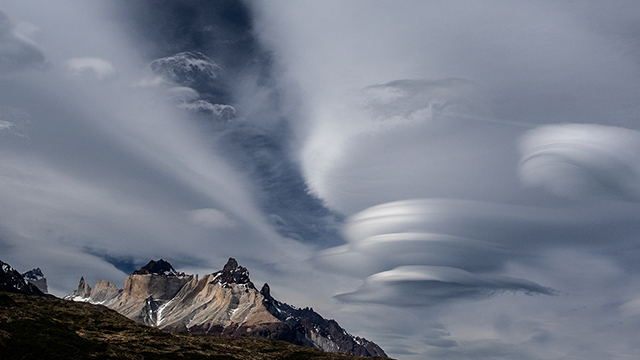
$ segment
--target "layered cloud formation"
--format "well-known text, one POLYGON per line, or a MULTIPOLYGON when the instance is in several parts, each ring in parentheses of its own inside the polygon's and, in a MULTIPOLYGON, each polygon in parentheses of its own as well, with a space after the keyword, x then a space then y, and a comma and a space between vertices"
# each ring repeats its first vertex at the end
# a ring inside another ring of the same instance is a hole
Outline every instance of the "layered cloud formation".
POLYGON ((520 175, 525 185, 542 186, 559 195, 581 198, 587 196, 601 196, 630 201, 640 201, 640 191, 640 132, 623 128, 591 124, 563 124, 561 125, 545 126, 527 133, 521 143, 522 158, 520 168, 520 175))
POLYGON ((305 121, 296 125, 300 143, 299 158, 308 184, 328 205, 348 216, 343 231, 346 244, 317 252, 315 260, 322 269, 354 279, 335 290, 335 297, 344 308, 367 316, 360 304, 379 305, 367 328, 386 328, 392 354, 402 358, 469 359, 532 359, 637 356, 640 351, 625 334, 638 323, 627 316, 640 290, 637 286, 638 180, 638 61, 638 37, 632 14, 640 10, 634 2, 609 6, 587 1, 578 7, 571 3, 425 2, 407 0, 393 3, 354 1, 349 4, 277 1, 257 4, 261 37, 276 50, 289 81, 296 81, 305 121))

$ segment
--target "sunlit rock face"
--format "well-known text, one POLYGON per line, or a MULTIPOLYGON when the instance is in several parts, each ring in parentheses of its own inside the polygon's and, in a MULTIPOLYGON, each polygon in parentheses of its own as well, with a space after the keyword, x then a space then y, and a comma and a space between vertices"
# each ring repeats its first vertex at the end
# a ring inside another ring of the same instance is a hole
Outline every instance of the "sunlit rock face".
POLYGON ((89 302, 99 304, 108 302, 114 299, 119 295, 121 291, 116 286, 116 285, 104 279, 100 279, 96 284, 91 292, 89 299, 89 302))
POLYGON ((158 262, 152 261, 146 266, 128 276, 125 282, 125 286, 123 292, 123 296, 138 300, 146 299, 150 296, 158 300, 168 300, 174 297, 183 286, 193 278, 194 276, 176 272, 171 265, 163 260, 158 262))
POLYGON ((78 288, 63 298, 65 299, 77 301, 88 301, 92 291, 91 287, 85 283, 84 277, 81 277, 79 281, 78 288))
POLYGON ((327 320, 309 308, 300 309, 275 300, 271 295, 269 286, 265 283, 260 292, 249 279, 249 271, 231 257, 222 270, 199 277, 178 272, 165 260, 153 261, 128 276, 123 290, 118 290, 115 285, 105 280, 100 280, 92 290, 81 278, 79 289, 66 298, 103 304, 140 323, 170 331, 180 331, 198 334, 217 334, 278 339, 301 345, 316 347, 326 351, 353 354, 363 356, 386 356, 383 350, 373 342, 349 334, 334 320, 327 320))
POLYGON ((156 318, 155 313, 162 302, 170 300, 179 292, 181 288, 193 278, 193 275, 186 275, 183 273, 179 273, 167 262, 162 259, 156 262, 152 260, 147 265, 127 276, 124 289, 115 299, 111 301, 104 299, 109 307, 134 320, 147 325, 156 326, 156 318))

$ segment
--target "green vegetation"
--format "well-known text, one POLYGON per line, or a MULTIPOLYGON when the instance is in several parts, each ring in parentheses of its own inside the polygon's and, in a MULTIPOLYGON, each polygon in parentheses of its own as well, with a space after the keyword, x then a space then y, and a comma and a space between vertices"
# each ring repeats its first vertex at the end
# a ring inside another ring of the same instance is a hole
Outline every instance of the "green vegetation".
POLYGON ((81 303, 49 297, 43 297, 0 292, 0 358, 5 360, 38 358, 53 359, 177 359, 184 360, 208 359, 212 360, 271 359, 353 360, 362 358, 356 356, 322 352, 317 349, 293 345, 287 342, 253 338, 226 337, 163 332, 157 329, 139 324, 104 306, 81 303))

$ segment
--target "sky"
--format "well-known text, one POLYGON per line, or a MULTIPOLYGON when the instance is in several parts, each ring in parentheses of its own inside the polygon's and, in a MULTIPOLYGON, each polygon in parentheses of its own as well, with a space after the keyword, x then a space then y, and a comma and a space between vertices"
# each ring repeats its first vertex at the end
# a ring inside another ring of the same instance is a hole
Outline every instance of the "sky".
POLYGON ((103 277, 122 288, 125 276, 153 259, 165 258, 181 271, 204 274, 220 270, 230 256, 249 269, 254 283, 268 282, 276 299, 297 306, 310 306, 327 318, 334 318, 350 332, 376 342, 394 359, 631 359, 640 357, 640 157, 640 4, 633 1, 431 1, 413 0, 97 1, 63 0, 53 3, 25 0, 4 2, 0 7, 0 259, 23 272, 39 266, 46 275, 51 293, 62 297, 74 290, 81 275, 92 285, 103 277))

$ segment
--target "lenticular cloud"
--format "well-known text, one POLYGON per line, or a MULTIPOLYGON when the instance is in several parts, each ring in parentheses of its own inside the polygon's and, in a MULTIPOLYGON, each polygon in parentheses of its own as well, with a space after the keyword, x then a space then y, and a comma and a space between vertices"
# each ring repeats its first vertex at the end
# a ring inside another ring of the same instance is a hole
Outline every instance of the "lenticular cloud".
POLYGON ((611 198, 630 201, 640 201, 640 160, 637 156, 640 152, 640 132, 623 128, 590 124, 563 124, 546 126, 529 131, 523 138, 520 145, 522 156, 520 166, 520 174, 522 182, 527 185, 544 187, 559 195, 571 197, 577 197, 586 195, 611 198))
MULTIPOLYGON (((554 290, 531 281, 511 276, 505 273, 506 264, 528 256, 522 247, 544 247, 546 242, 551 240, 542 236, 550 228, 559 228, 553 221, 559 214, 550 214, 543 209, 479 202, 444 199, 425 199, 394 202, 375 206, 352 216, 345 225, 344 234, 349 244, 322 252, 317 261, 328 266, 365 279, 363 285, 353 292, 337 295, 336 299, 345 302, 381 303, 396 306, 424 306, 433 305, 445 300, 486 298, 506 292, 523 292, 529 294, 553 295, 554 290)), ((564 240, 581 237, 567 227, 564 240)))
POLYGON ((435 266, 401 266, 392 270, 378 273, 366 278, 364 285, 354 292, 336 296, 337 299, 346 302, 364 302, 390 304, 397 306, 421 306, 435 304, 439 301, 460 298, 478 298, 487 297, 507 291, 521 291, 531 294, 537 294, 554 295, 554 290, 539 285, 531 281, 506 276, 486 274, 475 274, 458 268, 435 266))

